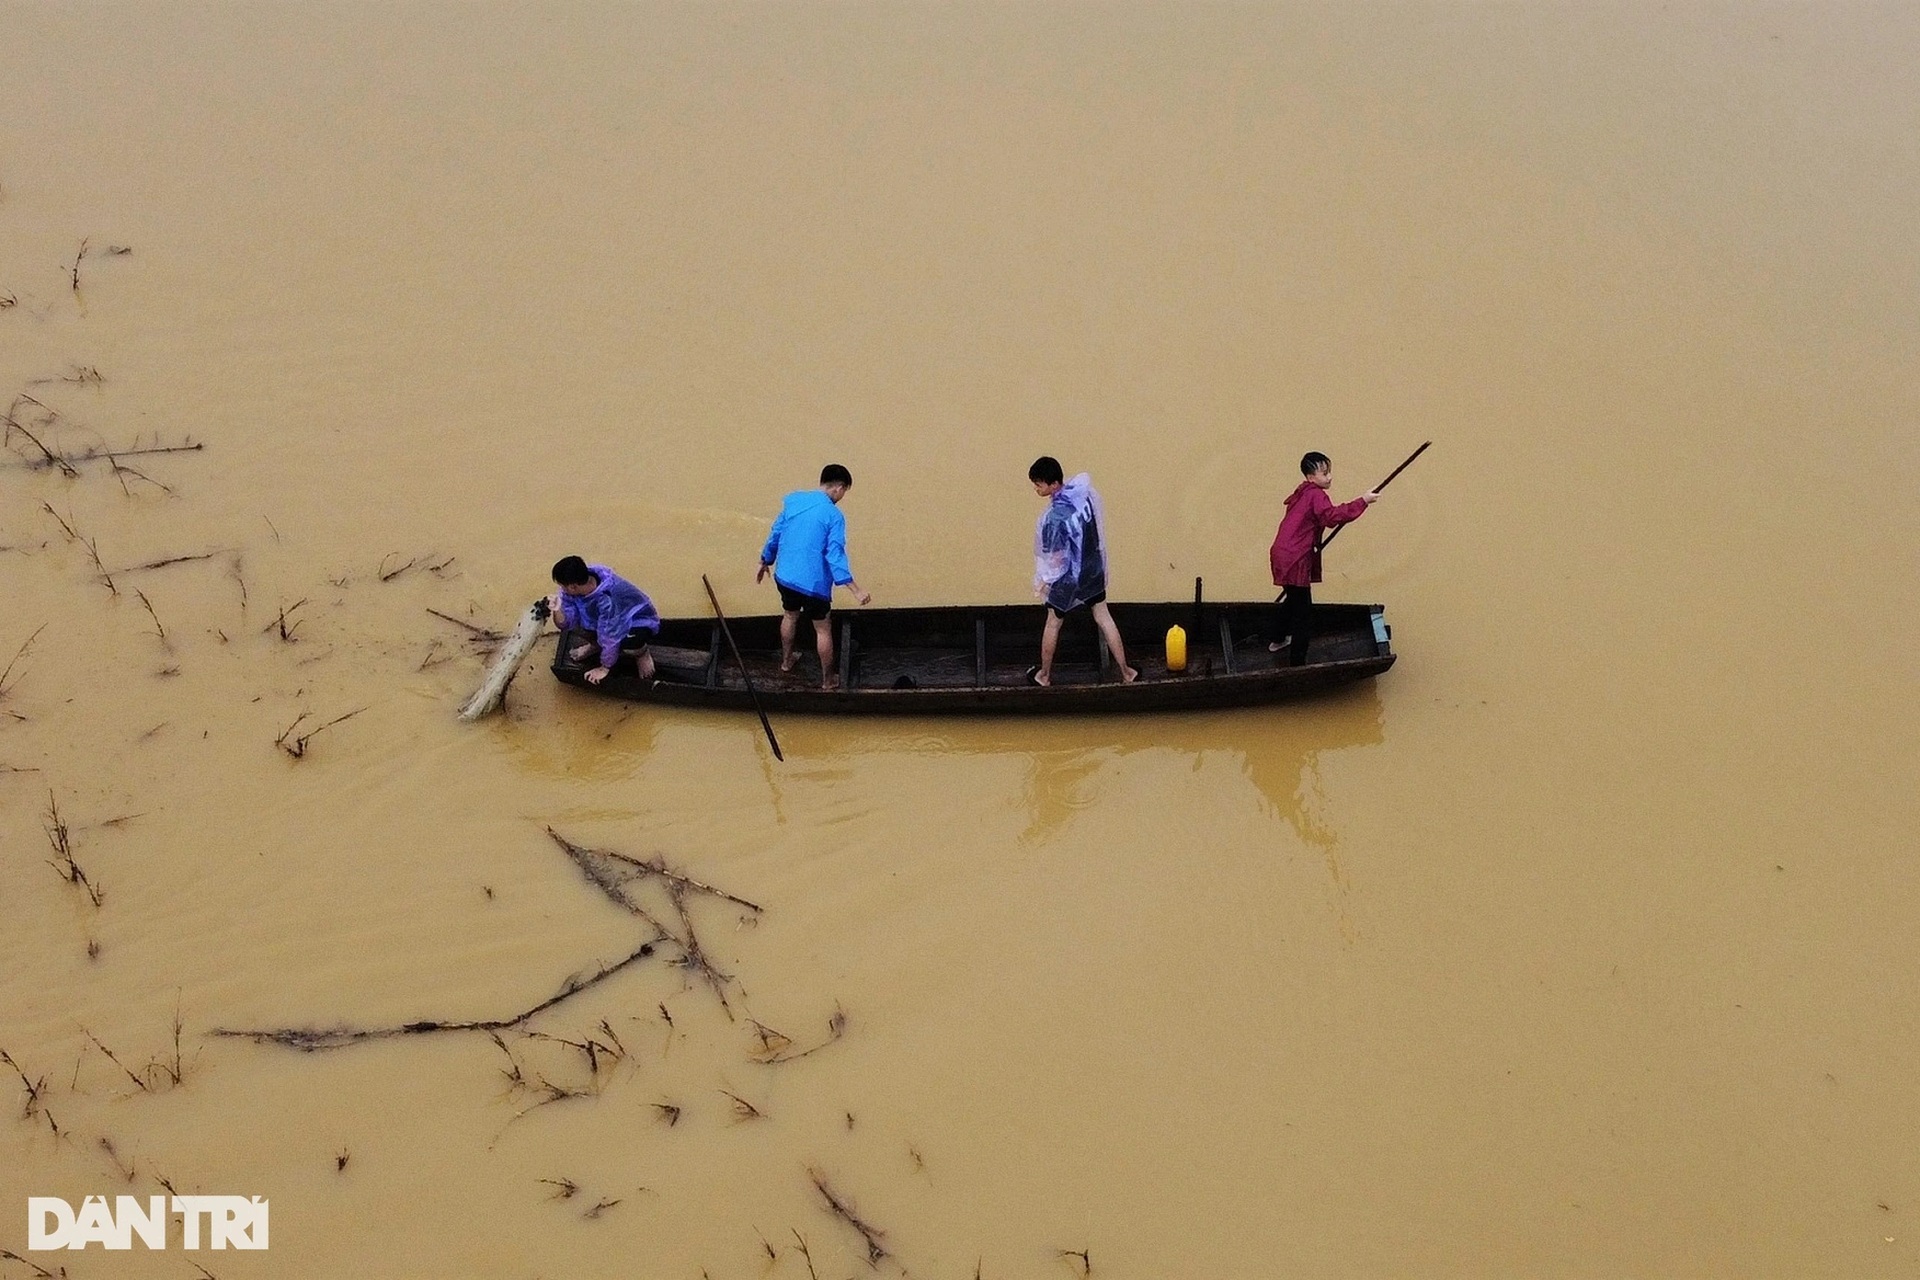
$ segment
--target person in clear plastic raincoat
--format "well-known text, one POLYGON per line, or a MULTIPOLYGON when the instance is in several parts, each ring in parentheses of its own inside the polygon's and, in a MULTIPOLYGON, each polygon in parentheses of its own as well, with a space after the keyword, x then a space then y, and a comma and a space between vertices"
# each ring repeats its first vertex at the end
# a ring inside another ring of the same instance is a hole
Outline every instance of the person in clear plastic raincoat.
POLYGON ((1107 566, 1101 504, 1086 472, 1065 480, 1060 462, 1045 455, 1031 465, 1028 475, 1036 493, 1049 502, 1036 525, 1034 594, 1047 600, 1048 612, 1042 635, 1040 662, 1026 672, 1030 684, 1051 686, 1054 657, 1064 617, 1079 609, 1088 608, 1126 683, 1134 682, 1140 673, 1127 664, 1122 639, 1106 604, 1107 566))

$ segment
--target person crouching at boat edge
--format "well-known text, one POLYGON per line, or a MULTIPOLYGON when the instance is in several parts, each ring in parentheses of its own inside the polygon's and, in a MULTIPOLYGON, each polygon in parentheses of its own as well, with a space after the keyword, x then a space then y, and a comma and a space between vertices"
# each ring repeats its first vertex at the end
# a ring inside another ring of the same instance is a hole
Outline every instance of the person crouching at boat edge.
POLYGON ((761 550, 756 585, 772 573, 781 598, 781 672, 791 672, 798 663, 796 639, 799 621, 804 618, 812 623, 824 690, 838 688, 831 624, 832 594, 835 587, 846 587, 861 606, 870 603, 871 597, 853 578, 846 550, 846 521, 838 506, 852 486, 849 469, 838 464, 828 464, 820 474, 819 488, 788 494, 761 550))
POLYGON ((590 640, 572 648, 567 656, 575 662, 583 662, 598 649, 599 665, 584 674, 587 682, 596 686, 606 678, 622 655, 633 657, 640 678, 652 678, 656 664, 647 648, 662 624, 656 607, 644 592, 603 565, 589 565, 575 554, 555 562, 551 576, 560 589, 548 602, 557 627, 563 632, 572 629, 590 632, 590 640))
POLYGON ((1040 663, 1026 671, 1028 682, 1044 687, 1051 685, 1051 670, 1064 617, 1077 609, 1088 608, 1126 683, 1137 681, 1140 672, 1127 665, 1122 639, 1106 603, 1107 565, 1101 503, 1087 473, 1080 473, 1066 481, 1060 462, 1044 455, 1031 464, 1028 477, 1036 494, 1048 502, 1036 525, 1034 593, 1049 605, 1041 641, 1040 663))
POLYGON ((1312 584, 1322 580, 1321 542, 1323 533, 1359 518, 1380 495, 1370 491, 1344 504, 1334 504, 1325 492, 1332 480, 1330 459, 1320 452, 1308 452, 1301 460, 1302 481, 1285 500, 1286 510, 1269 553, 1273 584, 1285 589, 1276 609, 1275 639, 1269 643, 1269 651, 1280 652, 1285 641, 1289 666, 1304 665, 1311 636, 1312 584))

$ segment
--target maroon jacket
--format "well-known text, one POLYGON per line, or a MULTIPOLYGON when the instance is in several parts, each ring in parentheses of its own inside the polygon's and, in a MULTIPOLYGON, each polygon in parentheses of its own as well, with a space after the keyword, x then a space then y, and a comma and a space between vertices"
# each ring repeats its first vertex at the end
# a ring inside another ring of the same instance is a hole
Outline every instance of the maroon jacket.
POLYGON ((1368 507, 1361 497, 1336 506, 1326 495, 1324 490, 1310 481, 1303 481, 1285 501, 1287 509, 1270 550, 1272 580, 1275 586, 1308 586, 1321 580, 1322 570, 1319 546, 1321 533, 1359 518, 1368 507))

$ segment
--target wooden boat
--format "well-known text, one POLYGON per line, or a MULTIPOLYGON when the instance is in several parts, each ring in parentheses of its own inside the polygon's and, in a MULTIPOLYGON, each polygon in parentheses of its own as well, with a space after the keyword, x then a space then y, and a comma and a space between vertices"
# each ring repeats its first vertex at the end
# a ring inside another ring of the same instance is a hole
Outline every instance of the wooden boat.
MULTIPOLYGON (((1263 704, 1307 695, 1380 674, 1396 661, 1381 604, 1314 604, 1315 631, 1305 665, 1289 668, 1266 648, 1275 607, 1261 601, 1210 603, 1113 603, 1109 605, 1139 679, 1123 683, 1087 614, 1070 615, 1060 639, 1050 688, 1031 685, 1025 672, 1036 661, 1045 610, 1042 604, 835 610, 840 690, 821 690, 810 622, 801 622, 801 661, 793 673, 779 672, 779 614, 728 619, 762 706, 769 712, 930 715, 962 713, 1158 712, 1263 704), (1166 670, 1165 635, 1175 623, 1188 630, 1188 665, 1183 673, 1166 670)), ((598 657, 575 663, 567 655, 585 636, 567 632, 557 642, 552 670, 559 680, 606 697, 679 706, 751 710, 753 704, 739 666, 716 620, 667 619, 653 647, 656 675, 643 681, 627 657, 596 687, 583 679, 598 657)))

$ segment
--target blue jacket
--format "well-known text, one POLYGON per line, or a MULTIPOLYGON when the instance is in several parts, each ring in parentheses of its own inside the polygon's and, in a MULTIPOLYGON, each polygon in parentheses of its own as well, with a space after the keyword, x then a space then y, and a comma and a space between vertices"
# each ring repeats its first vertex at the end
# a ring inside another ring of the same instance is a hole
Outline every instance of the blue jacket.
POLYGON ((578 597, 561 592, 562 621, 566 626, 593 631, 600 648, 601 665, 611 668, 618 657, 621 643, 631 630, 640 629, 657 633, 660 628, 660 617, 654 604, 644 592, 603 565, 589 565, 589 570, 597 580, 597 587, 587 595, 578 597))
POLYGON ((802 490, 787 496, 760 555, 762 564, 773 565, 776 582, 794 591, 820 598, 831 598, 833 586, 851 583, 853 578, 846 552, 846 527, 844 517, 823 490, 802 490))

